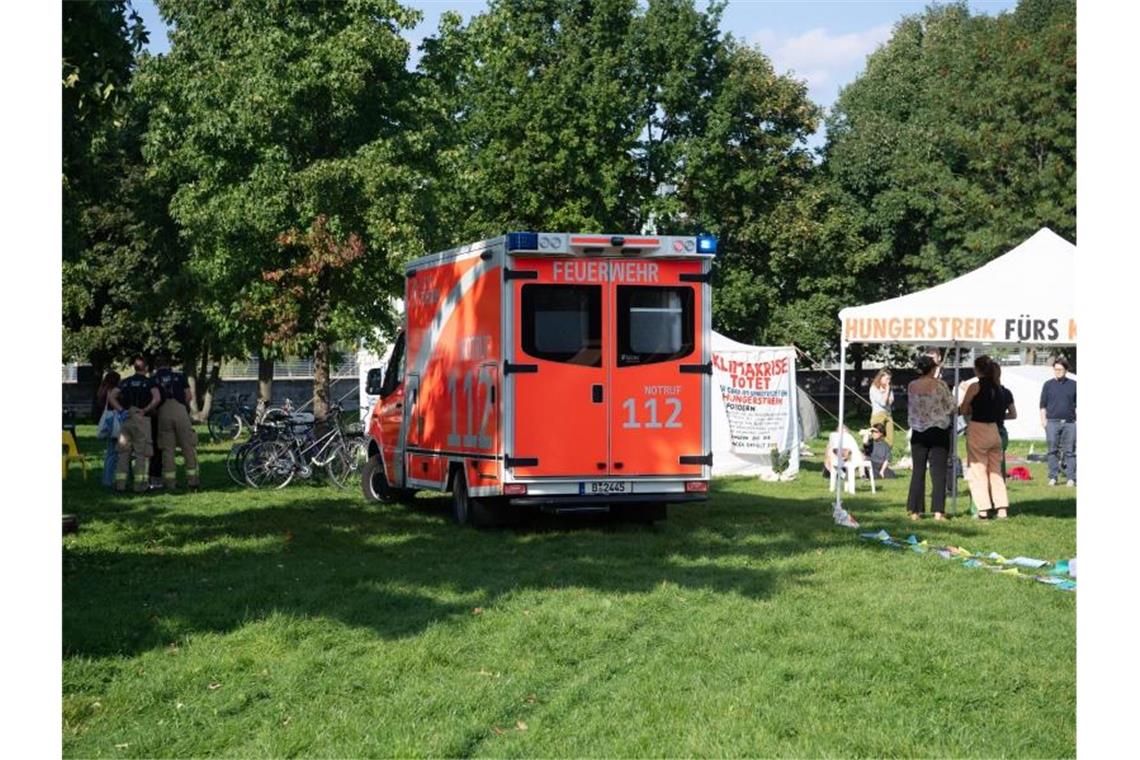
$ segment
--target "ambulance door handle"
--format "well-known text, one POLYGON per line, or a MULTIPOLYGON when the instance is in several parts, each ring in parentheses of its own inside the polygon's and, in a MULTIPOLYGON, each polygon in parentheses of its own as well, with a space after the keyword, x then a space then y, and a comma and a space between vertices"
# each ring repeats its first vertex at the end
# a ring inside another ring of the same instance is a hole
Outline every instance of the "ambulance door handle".
POLYGON ((615 469, 621 470, 624 466, 624 463, 622 462, 615 461, 613 465, 615 469))
POLYGON ((603 385, 599 384, 592 385, 592 401, 595 403, 601 403, 603 400, 603 385))
POLYGON ((606 463, 604 462, 597 462, 596 465, 598 470, 604 470, 606 467, 606 463))

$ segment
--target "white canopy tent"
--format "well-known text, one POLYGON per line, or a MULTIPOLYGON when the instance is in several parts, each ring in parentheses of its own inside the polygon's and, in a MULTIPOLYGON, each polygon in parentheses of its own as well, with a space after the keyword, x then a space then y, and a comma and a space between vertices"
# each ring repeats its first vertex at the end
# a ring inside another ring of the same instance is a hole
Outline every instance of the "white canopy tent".
MULTIPOLYGON (((936 346, 955 349, 955 387, 961 348, 989 345, 1076 345, 1075 277, 1076 273, 1076 246, 1044 227, 1011 251, 964 275, 931 288, 873 304, 840 310, 841 331, 839 420, 844 419, 846 348, 852 343, 888 343, 936 346)), ((842 513, 842 489, 836 489, 836 518, 842 513)), ((953 478, 955 502, 957 493, 957 477, 953 478)))

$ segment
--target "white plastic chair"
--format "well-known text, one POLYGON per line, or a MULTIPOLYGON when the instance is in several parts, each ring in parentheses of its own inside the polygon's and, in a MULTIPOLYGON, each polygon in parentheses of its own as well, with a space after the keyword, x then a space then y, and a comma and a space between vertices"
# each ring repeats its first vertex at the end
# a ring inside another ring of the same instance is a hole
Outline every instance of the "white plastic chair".
MULTIPOLYGON (((843 438, 843 447, 851 452, 850 458, 844 463, 844 473, 845 479, 844 490, 848 493, 854 494, 856 489, 855 482, 856 476, 861 473, 865 478, 869 479, 872 493, 877 493, 874 470, 870 460, 863 455, 862 450, 856 443, 854 438, 850 433, 845 431, 843 438)), ((829 486, 829 491, 834 492, 838 475, 838 467, 833 466, 830 473, 829 486)), ((827 447, 828 452, 834 451, 838 446, 838 433, 832 433, 829 437, 827 447)), ((838 457, 833 455, 833 462, 838 461, 838 457)))

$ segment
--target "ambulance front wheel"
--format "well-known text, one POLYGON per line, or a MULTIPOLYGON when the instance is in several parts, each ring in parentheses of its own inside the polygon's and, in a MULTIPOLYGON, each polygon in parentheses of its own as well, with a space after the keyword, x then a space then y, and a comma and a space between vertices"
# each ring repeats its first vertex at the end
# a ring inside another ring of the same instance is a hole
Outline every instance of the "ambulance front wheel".
POLYGON ((369 458, 364 465, 361 473, 363 494, 365 499, 370 502, 381 502, 390 503, 396 499, 396 493, 390 488, 381 458, 377 455, 369 458))

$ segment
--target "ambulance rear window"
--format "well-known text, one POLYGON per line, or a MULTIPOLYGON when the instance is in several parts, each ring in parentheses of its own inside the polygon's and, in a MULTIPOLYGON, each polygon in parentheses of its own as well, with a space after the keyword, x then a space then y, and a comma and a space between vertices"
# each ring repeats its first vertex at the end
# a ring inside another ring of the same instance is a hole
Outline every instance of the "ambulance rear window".
POLYGON ((541 285, 523 285, 522 292, 522 344, 524 352, 536 358, 591 367, 601 367, 601 286, 541 285))
POLYGON ((618 344, 618 366, 636 366, 679 359, 694 352, 694 310, 693 289, 686 287, 617 286, 618 344))

